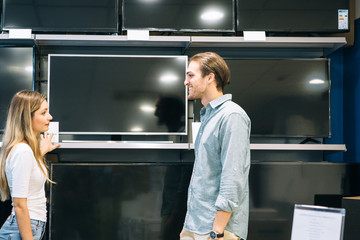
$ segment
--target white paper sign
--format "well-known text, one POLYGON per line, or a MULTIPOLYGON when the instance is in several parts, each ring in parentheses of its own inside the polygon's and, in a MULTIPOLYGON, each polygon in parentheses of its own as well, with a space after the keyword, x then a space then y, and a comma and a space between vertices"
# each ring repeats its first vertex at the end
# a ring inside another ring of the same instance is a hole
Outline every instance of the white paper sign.
POLYGON ((191 142, 195 143, 196 138, 201 124, 201 122, 193 122, 192 125, 192 139, 193 141, 191 142))
POLYGON ((343 233, 343 228, 345 213, 345 209, 341 209, 304 205, 295 205, 291 238, 291 240, 341 240, 343 233))
POLYGON ((32 30, 30 29, 10 29, 9 32, 9 38, 18 39, 30 39, 32 34, 32 30))
POLYGON ((346 9, 339 9, 338 12, 338 29, 341 30, 348 30, 349 28, 349 26, 348 21, 349 23, 348 16, 348 10, 346 9))
POLYGON ((127 30, 127 40, 148 40, 150 39, 150 35, 149 30, 127 30))
POLYGON ((266 35, 265 31, 245 31, 243 32, 244 40, 247 41, 266 41, 266 35))
POLYGON ((59 122, 50 122, 49 128, 50 129, 46 132, 50 134, 54 134, 52 140, 53 143, 58 143, 59 141, 59 122))

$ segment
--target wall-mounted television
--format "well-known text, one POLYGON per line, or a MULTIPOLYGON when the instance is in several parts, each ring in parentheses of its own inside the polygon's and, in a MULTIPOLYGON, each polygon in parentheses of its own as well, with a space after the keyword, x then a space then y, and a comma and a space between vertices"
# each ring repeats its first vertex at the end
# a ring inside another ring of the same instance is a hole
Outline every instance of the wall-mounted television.
POLYGON ((331 136, 330 125, 330 59, 318 58, 320 59, 225 59, 231 71, 231 80, 229 85, 225 87, 224 92, 233 94, 233 101, 242 106, 249 116, 252 123, 252 127, 251 132, 252 136, 293 137, 327 137, 331 136))
POLYGON ((14 94, 19 91, 25 89, 29 90, 33 90, 34 68, 34 47, 0 47, 0 104, 0 132, 3 132, 5 127, 8 109, 8 107, 14 94))
POLYGON ((349 31, 349 0, 300 0, 296 1, 280 0, 237 0, 237 31, 255 31, 278 32, 282 32, 325 33, 323 32, 329 33, 349 31))
POLYGON ((186 96, 187 89, 183 83, 185 77, 187 62, 187 56, 131 55, 75 55, 50 54, 48 62, 48 94, 49 108, 54 118, 53 122, 58 120, 60 134, 131 135, 187 135, 187 110, 188 106, 186 96))
POLYGON ((235 4, 234 0, 164 0, 122 0, 122 30, 137 29, 156 31, 171 31, 194 32, 235 32, 235 4))
POLYGON ((35 0, 31 1, 25 0, 3 0, 2 30, 19 29, 32 29, 33 32, 57 32, 61 33, 68 32, 80 32, 103 33, 114 33, 118 32, 118 0, 64 0, 60 1, 52 0, 35 0))

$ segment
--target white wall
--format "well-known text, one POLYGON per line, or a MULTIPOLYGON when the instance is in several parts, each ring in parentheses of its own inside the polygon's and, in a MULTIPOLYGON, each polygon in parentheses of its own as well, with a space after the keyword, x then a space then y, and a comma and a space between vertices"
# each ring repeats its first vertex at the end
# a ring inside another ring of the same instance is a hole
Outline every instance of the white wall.
POLYGON ((355 19, 356 19, 360 18, 360 0, 355 0, 355 19))

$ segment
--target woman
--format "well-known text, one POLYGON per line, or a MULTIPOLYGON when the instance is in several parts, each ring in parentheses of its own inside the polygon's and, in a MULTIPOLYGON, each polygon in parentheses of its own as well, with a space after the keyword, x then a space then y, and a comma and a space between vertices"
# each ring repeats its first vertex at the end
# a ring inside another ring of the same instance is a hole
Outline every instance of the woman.
POLYGON ((41 239, 44 233, 46 220, 46 201, 44 183, 47 181, 51 182, 48 175, 48 168, 45 161, 44 156, 47 152, 51 151, 60 146, 59 144, 53 145, 51 142, 52 135, 45 134, 41 135, 49 129, 49 123, 52 118, 48 111, 48 105, 44 95, 34 91, 22 90, 14 95, 9 108, 5 131, 3 138, 3 143, 0 154, 0 196, 2 201, 9 199, 11 194, 13 208, 11 214, 0 230, 0 239, 8 239, 37 240, 41 239))

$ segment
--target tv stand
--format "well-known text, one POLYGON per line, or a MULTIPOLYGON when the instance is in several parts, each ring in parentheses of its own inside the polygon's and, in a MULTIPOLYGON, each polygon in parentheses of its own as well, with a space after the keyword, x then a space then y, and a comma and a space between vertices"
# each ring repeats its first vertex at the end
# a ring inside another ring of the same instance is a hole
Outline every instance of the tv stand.
POLYGON ((321 144, 321 142, 315 139, 311 138, 306 138, 306 139, 300 142, 300 144, 305 144, 311 142, 312 143, 321 144))

